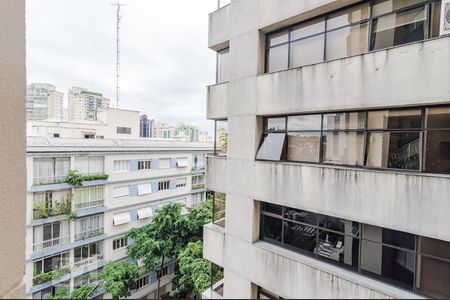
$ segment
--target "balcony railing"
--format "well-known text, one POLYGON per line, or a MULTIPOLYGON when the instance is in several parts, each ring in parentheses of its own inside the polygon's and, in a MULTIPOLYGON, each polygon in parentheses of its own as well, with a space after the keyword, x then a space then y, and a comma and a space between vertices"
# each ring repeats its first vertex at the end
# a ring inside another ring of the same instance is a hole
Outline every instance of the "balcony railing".
POLYGON ((74 203, 74 210, 76 210, 88 208, 103 206, 104 204, 104 200, 102 199, 100 200, 96 200, 84 202, 76 203, 74 203))
POLYGON ((192 184, 192 190, 199 189, 201 189, 205 187, 205 184, 203 183, 195 183, 197 184, 192 184))
POLYGON ((33 277, 33 285, 37 285, 40 284, 54 280, 57 280, 63 276, 71 272, 71 268, 68 266, 64 266, 66 267, 58 267, 51 271, 44 273, 35 274, 33 277))
POLYGON ((70 235, 66 236, 65 236, 48 240, 33 244, 33 251, 39 251, 43 249, 52 247, 65 244, 70 242, 70 235))
POLYGON ((78 262, 75 262, 73 265, 73 269, 77 269, 83 266, 98 262, 99 261, 103 259, 103 254, 98 254, 98 255, 88 258, 78 262))
POLYGON ((98 227, 100 228, 93 229, 78 233, 75 233, 75 239, 76 241, 92 237, 99 235, 104 233, 104 227, 98 227))
POLYGON ((67 174, 63 175, 59 175, 47 176, 37 177, 33 177, 33 184, 35 185, 52 184, 65 182, 67 175, 67 174))

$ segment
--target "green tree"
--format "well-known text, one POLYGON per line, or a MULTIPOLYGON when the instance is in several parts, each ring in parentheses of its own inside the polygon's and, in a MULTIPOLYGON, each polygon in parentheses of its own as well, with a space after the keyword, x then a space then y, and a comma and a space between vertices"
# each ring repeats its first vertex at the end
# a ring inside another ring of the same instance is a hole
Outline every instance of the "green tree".
POLYGON ((98 277, 103 280, 106 291, 112 294, 113 299, 118 299, 121 297, 129 296, 131 295, 130 291, 136 288, 136 282, 140 275, 139 268, 134 264, 128 261, 121 261, 123 262, 115 263, 109 262, 100 273, 98 277))
POLYGON ((84 284, 86 285, 83 285, 78 288, 76 288, 70 293, 68 288, 64 287, 58 288, 54 296, 50 296, 49 300, 50 299, 88 299, 89 295, 93 293, 97 288, 97 285, 88 284, 84 284))

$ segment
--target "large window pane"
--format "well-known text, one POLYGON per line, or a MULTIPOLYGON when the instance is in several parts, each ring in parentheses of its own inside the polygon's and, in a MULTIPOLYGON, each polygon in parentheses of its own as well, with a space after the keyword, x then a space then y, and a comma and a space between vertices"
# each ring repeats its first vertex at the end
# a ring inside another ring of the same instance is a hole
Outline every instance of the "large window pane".
POLYGON ((292 248, 295 250, 301 250, 313 253, 316 246, 316 242, 317 228, 296 223, 284 221, 284 243, 287 247, 292 248))
POLYGON ((324 153, 323 162, 328 163, 361 166, 363 165, 364 139, 364 133, 360 132, 324 132, 324 137, 323 141, 324 145, 324 153))
POLYGON ((261 236, 263 240, 273 241, 280 242, 281 244, 282 232, 282 220, 280 219, 275 218, 263 215, 261 216, 262 220, 262 231, 261 236))
POLYGON ((366 240, 370 240, 376 242, 413 250, 415 249, 415 236, 412 234, 404 232, 381 227, 364 224, 363 235, 362 233, 362 238, 366 240))
POLYGON ((288 42, 288 30, 284 30, 268 35, 268 43, 269 47, 272 47, 277 45, 280 44, 288 42))
POLYGON ((326 54, 326 59, 331 60, 340 58, 359 54, 364 53, 368 51, 368 24, 364 23, 332 31, 327 33, 326 54))
POLYGON ((363 272, 369 275, 373 275, 378 279, 400 286, 406 289, 412 290, 414 278, 414 262, 415 258, 413 253, 385 246, 374 242, 364 240, 362 241, 361 264, 361 268, 363 272))
POLYGON ((284 158, 283 152, 284 154, 286 134, 284 133, 269 133, 265 138, 262 145, 259 149, 257 154, 256 159, 267 160, 271 160, 278 161, 284 158))
POLYGON ((428 108, 426 111, 426 127, 429 128, 441 129, 450 128, 450 107, 439 107, 435 108, 428 108))
POLYGON ((426 162, 425 167, 426 171, 439 172, 450 172, 450 131, 426 131, 426 154, 425 158, 426 162))
POLYGON ((426 16, 426 6, 421 7, 397 13, 395 13, 378 18, 373 21, 371 39, 371 50, 375 50, 423 40, 425 38, 426 16))
POLYGON ((288 52, 289 46, 286 44, 278 46, 269 49, 267 55, 267 72, 276 72, 282 70, 288 69, 288 52))
POLYGON ((368 128, 371 129, 420 129, 422 126, 422 114, 420 109, 414 109, 410 110, 394 110, 372 111, 368 113, 368 128))
POLYGON ((327 20, 327 30, 331 30, 337 28, 348 25, 368 19, 370 8, 368 2, 366 3, 343 10, 330 15, 327 20))
POLYGON ((309 21, 305 22, 293 28, 290 34, 290 39, 291 41, 303 38, 320 33, 324 32, 325 30, 325 23, 324 18, 318 18, 320 19, 316 19, 309 21))
POLYGON ((320 132, 297 132, 293 133, 288 133, 288 155, 287 159, 291 161, 319 162, 320 156, 320 132))
POLYGON ((319 215, 319 227, 344 233, 357 237, 359 236, 359 223, 335 217, 323 215, 319 215))
POLYGON ((419 255, 417 263, 418 265, 418 273, 416 279, 416 287, 418 291, 433 298, 440 299, 450 299, 450 262, 444 261, 421 255, 419 255))
POLYGON ((289 67, 293 68, 324 61, 324 43, 325 37, 324 33, 319 35, 315 36, 298 41, 291 43, 289 62, 289 67))
POLYGON ((326 258, 331 260, 356 269, 358 268, 359 246, 359 239, 354 238, 350 236, 335 233, 327 231, 320 230, 318 244, 317 249, 317 253, 320 258, 326 258))
POLYGON ((262 207, 264 212, 266 212, 279 215, 281 216, 282 212, 282 206, 280 205, 268 203, 264 202, 262 207))
POLYGON ((322 118, 320 114, 315 114, 317 115, 309 115, 289 116, 288 119, 288 131, 295 131, 316 130, 321 130, 321 120, 322 118))
POLYGON ((299 222, 310 224, 316 226, 317 224, 317 214, 312 212, 305 211, 303 210, 286 207, 285 210, 284 214, 285 218, 293 220, 299 222))
POLYGON ((350 113, 337 113, 325 114, 323 118, 323 126, 324 130, 330 130, 351 129, 365 129, 365 118, 366 112, 352 112, 350 113))
POLYGON ((286 118, 284 117, 280 118, 267 118, 266 125, 266 130, 280 131, 284 131, 286 128, 286 118))
POLYGON ((426 2, 425 0, 375 0, 373 7, 373 16, 377 16, 388 13, 414 5, 426 2))
POLYGON ((367 166, 369 167, 388 168, 419 170, 419 152, 420 136, 419 132, 385 132, 381 133, 369 133, 369 147, 367 157, 367 166))
POLYGON ((424 237, 420 237, 419 240, 419 251, 423 254, 431 255, 434 256, 450 260, 450 242, 424 237))

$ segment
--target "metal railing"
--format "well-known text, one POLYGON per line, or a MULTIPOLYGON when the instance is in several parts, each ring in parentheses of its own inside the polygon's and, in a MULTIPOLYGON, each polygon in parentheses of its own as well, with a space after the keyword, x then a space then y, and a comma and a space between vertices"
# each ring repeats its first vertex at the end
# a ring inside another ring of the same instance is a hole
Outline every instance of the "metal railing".
POLYGON ((99 261, 103 259, 103 254, 98 254, 98 255, 82 260, 74 263, 73 265, 73 269, 77 269, 83 266, 98 262, 99 261))
POLYGON ((66 180, 67 174, 63 175, 55 175, 49 176, 33 177, 33 184, 36 185, 46 184, 59 183, 63 182, 66 180))
POLYGON ((104 233, 104 227, 98 227, 100 228, 93 229, 78 233, 75 233, 75 239, 76 241, 88 238, 99 235, 104 233))
POLYGON ((43 249, 52 247, 65 244, 70 242, 70 235, 66 236, 65 236, 52 239, 33 244, 33 251, 38 251, 43 249))
POLYGON ((74 210, 84 209, 87 208, 103 206, 104 204, 104 199, 100 199, 102 200, 85 201, 87 202, 74 203, 74 210))

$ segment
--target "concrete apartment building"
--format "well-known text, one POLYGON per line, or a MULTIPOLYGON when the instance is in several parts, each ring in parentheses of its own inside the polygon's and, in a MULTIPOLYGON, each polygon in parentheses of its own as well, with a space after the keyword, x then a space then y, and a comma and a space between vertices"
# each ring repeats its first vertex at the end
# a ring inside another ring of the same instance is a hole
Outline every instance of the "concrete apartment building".
POLYGON ((27 114, 27 120, 41 120, 52 119, 63 120, 63 99, 64 93, 57 91, 55 86, 51 84, 45 83, 33 83, 28 85, 27 86, 26 104, 27 114))
POLYGON ((139 136, 142 138, 151 138, 153 137, 154 121, 153 119, 149 119, 147 115, 145 114, 144 114, 140 116, 140 131, 139 136))
MULTIPOLYGON (((98 272, 109 261, 115 262, 127 259, 126 248, 129 242, 124 236, 131 228, 143 226, 161 205, 171 202, 177 202, 188 208, 199 204, 205 199, 204 176, 205 155, 213 150, 212 144, 142 139, 101 139, 51 138, 44 136, 27 137, 26 232, 26 293, 28 298, 43 299, 55 294, 60 287, 67 287, 72 289, 88 282, 93 283, 89 274, 98 272), (82 186, 74 186, 65 182, 69 170, 78 170, 79 174, 90 175, 108 174, 108 178, 84 181, 82 186)), ((156 273, 147 273, 142 269, 142 275, 138 282, 138 289, 133 292, 131 298, 153 299, 157 288, 156 273)), ((171 290, 171 281, 174 275, 175 261, 170 261, 163 267, 162 292, 171 290)), ((111 297, 100 288, 92 297, 111 297)))
POLYGON ((89 89, 78 87, 73 87, 69 90, 68 99, 68 115, 69 121, 74 120, 80 120, 97 121, 97 111, 103 109, 110 108, 110 99, 106 98, 100 93, 87 90, 89 89))
POLYGON ((299 1, 295 0, 234 0, 209 15, 209 48, 218 52, 217 84, 207 87, 207 118, 216 122, 216 147, 222 147, 220 155, 207 157, 207 188, 215 192, 214 222, 204 227, 204 257, 224 269, 224 280, 213 286, 214 293, 203 295, 210 298, 378 298, 450 298, 450 139, 450 1, 396 0, 353 1, 347 0, 299 1))
POLYGON ((0 204, 2 208, 0 212, 0 219, 2 223, 0 234, 2 241, 0 245, 0 298, 22 298, 25 294, 25 285, 23 281, 25 267, 24 263, 25 247, 25 201, 26 169, 24 157, 26 152, 25 135, 25 128, 26 112, 25 108, 26 88, 25 21, 25 0, 1 0, 0 5, 0 105, 0 133, 2 137, 0 144, 0 168, 5 173, 0 183, 0 204))

